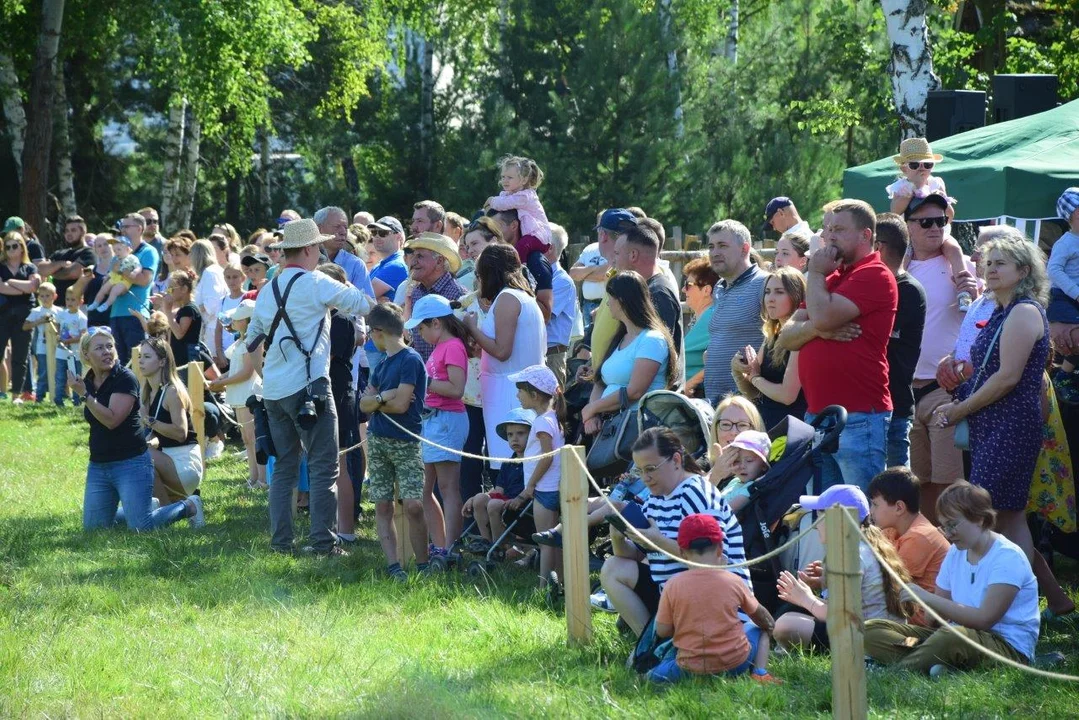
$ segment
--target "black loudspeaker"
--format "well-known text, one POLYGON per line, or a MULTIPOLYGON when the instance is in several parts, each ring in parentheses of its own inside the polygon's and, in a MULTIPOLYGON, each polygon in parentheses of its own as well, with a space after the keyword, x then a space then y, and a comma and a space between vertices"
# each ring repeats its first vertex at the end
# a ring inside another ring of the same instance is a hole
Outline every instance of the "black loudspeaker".
POLYGON ((986 93, 979 91, 942 90, 929 92, 927 102, 927 122, 926 137, 930 142, 984 126, 986 117, 986 93))
POLYGON ((1001 122, 1024 117, 1055 108, 1059 104, 1058 89, 1058 78, 1054 75, 1024 74, 1014 75, 994 75, 993 80, 993 114, 994 122, 1001 122))

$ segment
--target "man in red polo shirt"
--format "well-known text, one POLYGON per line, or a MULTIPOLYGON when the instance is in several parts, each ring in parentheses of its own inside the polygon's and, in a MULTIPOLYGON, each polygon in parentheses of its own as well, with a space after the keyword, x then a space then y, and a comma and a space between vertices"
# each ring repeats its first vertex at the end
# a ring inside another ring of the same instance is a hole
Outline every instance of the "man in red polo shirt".
MULTIPOLYGON (((796 312, 779 337, 779 344, 791 351, 799 350, 799 376, 808 406, 807 422, 829 405, 842 405, 848 412, 848 422, 840 437, 839 449, 835 456, 843 481, 867 489, 871 479, 885 468, 888 430, 892 408, 889 389, 888 343, 896 313, 898 296, 895 278, 873 249, 877 214, 865 201, 843 200, 835 206, 821 236, 823 247, 811 256, 808 267, 806 306, 796 312)), ((826 470, 825 482, 839 481, 826 470)))

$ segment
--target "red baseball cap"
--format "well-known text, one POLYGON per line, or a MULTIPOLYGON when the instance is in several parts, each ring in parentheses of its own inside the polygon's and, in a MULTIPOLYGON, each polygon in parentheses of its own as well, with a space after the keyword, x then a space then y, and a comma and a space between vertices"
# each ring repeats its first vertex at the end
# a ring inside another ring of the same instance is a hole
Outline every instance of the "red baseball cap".
POLYGON ((679 526, 677 541, 680 548, 685 549, 690 549, 695 540, 705 539, 716 545, 721 544, 724 536, 723 531, 715 517, 711 515, 698 513, 686 516, 681 522, 679 526))

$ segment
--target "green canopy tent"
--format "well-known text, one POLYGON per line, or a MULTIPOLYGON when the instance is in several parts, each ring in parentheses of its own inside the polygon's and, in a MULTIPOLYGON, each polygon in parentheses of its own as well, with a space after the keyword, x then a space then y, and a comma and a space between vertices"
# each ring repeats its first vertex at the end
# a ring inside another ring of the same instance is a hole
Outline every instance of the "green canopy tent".
MULTIPOLYGON (((1034 115, 969 131, 933 143, 933 151, 945 157, 933 172, 944 179, 949 195, 957 199, 955 221, 995 220, 1016 225, 1027 233, 1026 223, 1034 222, 1033 236, 1038 238, 1041 220, 1056 218, 1055 201, 1066 187, 1079 185, 1079 99, 1057 108, 1034 115)), ((879 211, 888 211, 889 203, 885 189, 899 174, 892 158, 888 157, 872 163, 847 169, 843 177, 844 197, 864 199, 879 211)))

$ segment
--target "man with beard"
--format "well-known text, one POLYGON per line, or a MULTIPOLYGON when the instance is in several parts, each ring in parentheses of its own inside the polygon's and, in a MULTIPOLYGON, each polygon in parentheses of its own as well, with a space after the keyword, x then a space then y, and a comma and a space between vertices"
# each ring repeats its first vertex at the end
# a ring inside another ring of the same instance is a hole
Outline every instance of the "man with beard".
MULTIPOLYGON (((83 218, 76 215, 66 219, 64 227, 64 248, 54 253, 48 262, 37 263, 38 272, 43 278, 51 276, 61 302, 66 295, 66 290, 80 278, 86 268, 94 266, 95 262, 94 252, 85 242, 87 227, 83 218)), ((102 267, 102 272, 108 269, 102 267)))
MULTIPOLYGON (((898 294, 895 277, 873 249, 876 231, 876 213, 867 203, 857 200, 843 200, 832 209, 832 215, 822 234, 823 247, 811 256, 808 267, 806 307, 797 311, 780 335, 779 344, 790 351, 799 350, 799 376, 808 406, 806 421, 811 421, 828 405, 842 405, 849 414, 835 457, 844 482, 866 489, 873 476, 885 469, 888 428, 893 407, 890 396, 887 350, 897 308, 898 294)), ((834 468, 826 465, 825 486, 841 481, 834 477, 834 468)))

